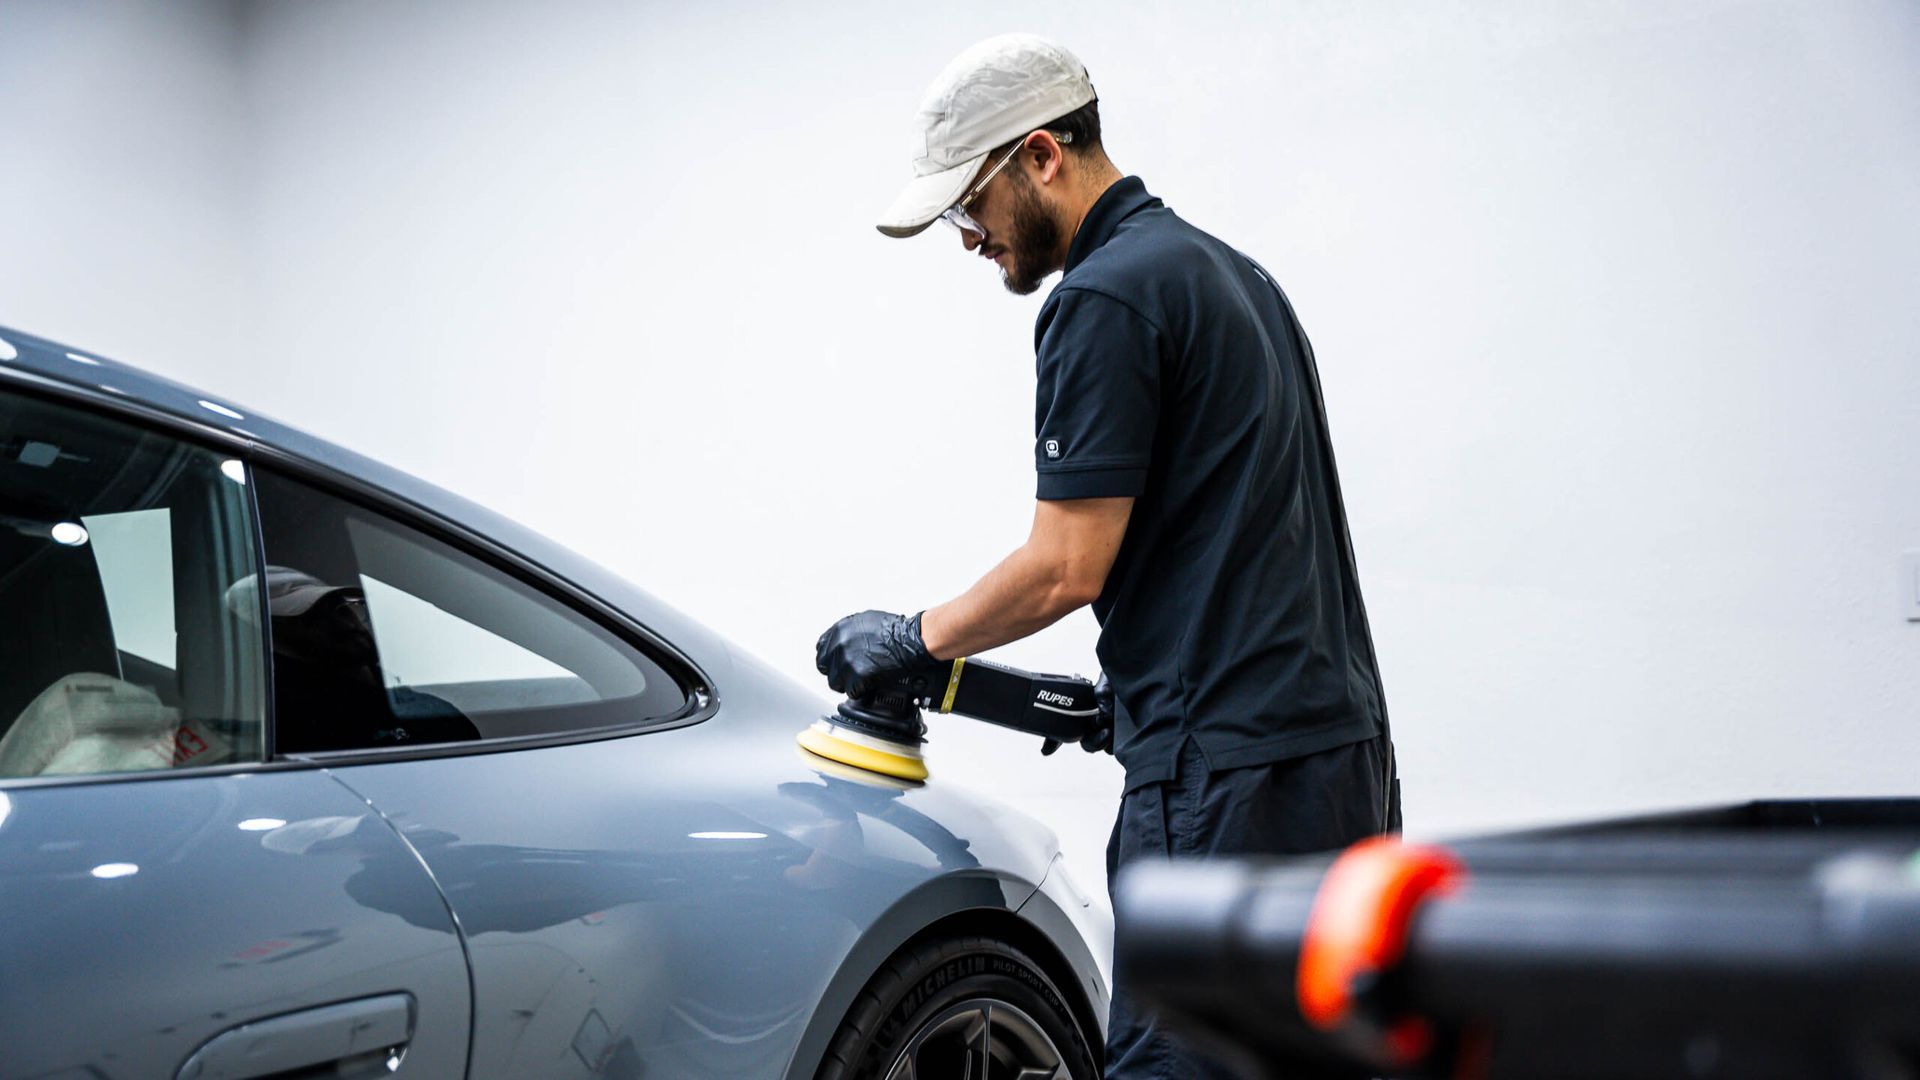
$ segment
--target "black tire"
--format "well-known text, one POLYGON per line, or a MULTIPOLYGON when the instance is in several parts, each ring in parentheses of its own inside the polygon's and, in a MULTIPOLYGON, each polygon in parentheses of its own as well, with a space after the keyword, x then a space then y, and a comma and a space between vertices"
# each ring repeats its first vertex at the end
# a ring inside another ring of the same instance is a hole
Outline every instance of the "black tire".
POLYGON ((1017 1076, 1021 1069, 1053 1068, 1052 1076, 1067 1080, 1098 1080, 1098 1066, 1070 1006, 1039 965, 1017 948, 985 936, 938 938, 902 951, 878 972, 857 997, 848 1016, 837 1031, 817 1075, 818 1080, 893 1080, 906 1075, 918 1080, 963 1080, 972 1058, 971 1076, 1017 1076), (991 1071, 982 1068, 981 1056, 992 1058, 991 1071), (912 1061, 911 1071, 904 1071, 902 1059, 912 1061))

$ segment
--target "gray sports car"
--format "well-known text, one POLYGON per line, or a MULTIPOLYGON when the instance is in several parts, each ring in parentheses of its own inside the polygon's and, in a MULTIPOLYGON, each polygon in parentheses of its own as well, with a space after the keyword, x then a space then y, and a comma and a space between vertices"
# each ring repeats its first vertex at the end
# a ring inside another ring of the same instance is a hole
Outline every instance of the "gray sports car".
POLYGON ((826 706, 692 621, 580 558, 455 496, 217 398, 63 346, 0 328, 0 982, 0 1077, 678 1077, 1085 1078, 1095 1075, 1107 1003, 1104 911, 1066 876, 1053 834, 1028 818, 938 784, 903 786, 810 757, 792 739, 826 706))

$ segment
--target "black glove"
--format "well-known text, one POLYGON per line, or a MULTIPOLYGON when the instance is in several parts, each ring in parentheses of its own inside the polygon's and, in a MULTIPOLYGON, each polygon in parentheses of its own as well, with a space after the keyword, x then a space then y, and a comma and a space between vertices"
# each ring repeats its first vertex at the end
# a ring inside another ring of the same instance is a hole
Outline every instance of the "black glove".
MULTIPOLYGON (((1099 709, 1099 714, 1092 726, 1079 742, 1080 748, 1089 753, 1112 752, 1114 733, 1115 699, 1110 682, 1103 672, 1095 684, 1094 693, 1095 702, 1099 709)), ((1048 739, 1043 742, 1042 755, 1051 755, 1062 745, 1058 740, 1048 739)))
POLYGON ((886 681, 929 669, 941 663, 929 655, 921 636, 921 613, 909 616, 872 610, 842 618, 821 635, 816 644, 816 665, 834 691, 857 696, 886 681))

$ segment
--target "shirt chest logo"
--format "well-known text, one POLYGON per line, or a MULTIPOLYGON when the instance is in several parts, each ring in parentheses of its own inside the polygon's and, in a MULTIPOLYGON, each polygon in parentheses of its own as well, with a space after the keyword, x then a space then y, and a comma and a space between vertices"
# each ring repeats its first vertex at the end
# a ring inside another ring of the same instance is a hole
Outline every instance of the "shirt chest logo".
POLYGON ((1061 454, 1060 442, 1056 439, 1049 439, 1044 442, 1044 447, 1046 455, 1050 460, 1059 458, 1061 454))

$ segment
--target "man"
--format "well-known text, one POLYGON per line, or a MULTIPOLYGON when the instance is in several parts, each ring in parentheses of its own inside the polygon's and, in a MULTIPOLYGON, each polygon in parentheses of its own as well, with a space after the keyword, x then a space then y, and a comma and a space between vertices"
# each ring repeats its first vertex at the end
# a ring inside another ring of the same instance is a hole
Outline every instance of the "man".
MULTIPOLYGON (((1247 257, 1186 223, 1106 158, 1094 91, 1083 66, 1063 48, 1031 35, 1006 35, 968 48, 936 78, 920 108, 917 174, 878 225, 887 236, 913 236, 939 217, 958 228, 964 249, 994 261, 1008 290, 1025 295, 1063 269, 1037 320, 1036 507, 1030 538, 962 596, 913 616, 868 611, 836 622, 818 642, 818 667, 843 693, 1022 638, 1091 603, 1102 628, 1097 650, 1115 699, 1113 749, 1126 771, 1125 792, 1108 853, 1109 878, 1134 858, 1330 850, 1399 825, 1391 740, 1309 347, 1278 287, 1247 257)), ((1211 1075, 1135 1007, 1120 972, 1107 1047, 1108 1077, 1211 1075)))

